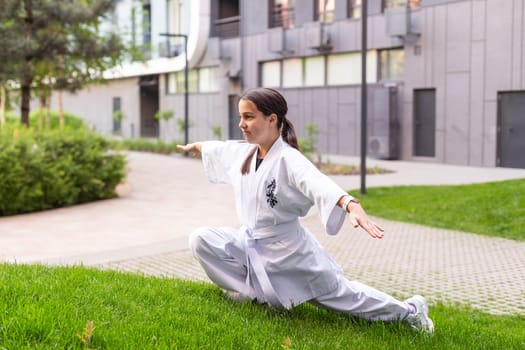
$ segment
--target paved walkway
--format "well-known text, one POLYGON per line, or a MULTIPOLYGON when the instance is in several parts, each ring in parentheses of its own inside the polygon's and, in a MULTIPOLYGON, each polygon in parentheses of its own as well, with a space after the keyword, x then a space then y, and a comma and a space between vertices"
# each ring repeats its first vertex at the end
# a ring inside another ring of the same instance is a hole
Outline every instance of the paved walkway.
MULTIPOLYGON (((0 261, 24 263, 77 264, 155 275, 207 281, 206 276, 187 248, 187 236, 197 226, 236 226, 238 221, 235 215, 232 193, 229 186, 208 184, 199 160, 142 153, 129 153, 129 171, 127 184, 118 190, 122 193, 121 198, 67 208, 11 217, 0 218, 0 261)), ((338 236, 325 235, 316 214, 313 210, 303 222, 341 265, 349 278, 356 279, 389 293, 404 297, 417 293, 427 296, 431 302, 443 301, 467 304, 495 314, 525 314, 525 243, 376 219, 388 231, 382 240, 371 239, 363 231, 354 229, 347 223, 338 236)), ((367 160, 367 165, 384 167, 396 171, 390 174, 367 176, 367 187, 409 184, 457 184, 483 182, 525 177, 525 169, 479 168, 412 162, 367 160)), ((346 189, 360 188, 360 176, 333 176, 334 180, 346 189)), ((359 164, 359 158, 329 157, 335 163, 359 164)))

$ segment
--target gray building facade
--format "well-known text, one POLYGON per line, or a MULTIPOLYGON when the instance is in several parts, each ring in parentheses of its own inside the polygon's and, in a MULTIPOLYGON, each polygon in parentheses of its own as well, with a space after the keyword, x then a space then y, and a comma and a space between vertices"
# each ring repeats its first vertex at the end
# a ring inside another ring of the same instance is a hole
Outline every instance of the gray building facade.
MULTIPOLYGON (((157 137, 166 141, 183 140, 184 92, 184 55, 180 37, 167 38, 160 33, 188 34, 189 84, 189 140, 193 141, 215 138, 219 129, 223 138, 239 138, 237 100, 242 90, 264 85, 280 90, 288 100, 290 117, 299 136, 304 136, 309 122, 319 127, 318 148, 323 154, 360 155, 361 86, 361 1, 357 0, 198 0, 189 1, 175 0, 127 1, 120 5, 118 18, 130 22, 130 9, 137 6, 141 17, 149 16, 149 25, 133 32, 134 40, 150 42, 150 59, 144 63, 131 63, 111 73, 107 84, 87 88, 64 99, 65 108, 84 117, 98 131, 109 134, 117 131, 125 137, 157 137), (115 123, 112 116, 115 110, 122 110, 124 117, 120 123, 115 123), (171 110, 173 117, 157 120, 155 114, 171 110)), ((367 0, 368 153, 371 157, 490 167, 498 166, 525 168, 525 0, 367 0)))

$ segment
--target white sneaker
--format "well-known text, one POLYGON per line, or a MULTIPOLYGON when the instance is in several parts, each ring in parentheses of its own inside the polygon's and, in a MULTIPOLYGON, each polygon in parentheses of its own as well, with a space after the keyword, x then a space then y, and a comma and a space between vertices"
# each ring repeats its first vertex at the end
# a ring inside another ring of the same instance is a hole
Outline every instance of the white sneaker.
POLYGON ((413 305, 416 309, 416 313, 411 313, 406 317, 405 321, 415 330, 431 334, 434 330, 434 325, 432 321, 428 316, 428 306, 427 302, 425 298, 419 295, 416 295, 404 301, 407 303, 413 305))
POLYGON ((233 301, 243 303, 241 302, 246 302, 251 300, 251 298, 238 292, 234 291, 227 290, 223 290, 223 294, 229 299, 233 301))

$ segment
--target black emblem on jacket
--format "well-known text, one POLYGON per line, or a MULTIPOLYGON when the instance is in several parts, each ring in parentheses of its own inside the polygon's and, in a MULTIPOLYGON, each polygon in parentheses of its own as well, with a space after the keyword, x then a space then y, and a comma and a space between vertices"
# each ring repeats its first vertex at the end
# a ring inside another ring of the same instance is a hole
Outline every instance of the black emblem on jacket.
POLYGON ((272 180, 266 187, 266 193, 267 201, 268 205, 272 208, 278 203, 276 196, 275 198, 276 181, 277 180, 273 179, 272 180))

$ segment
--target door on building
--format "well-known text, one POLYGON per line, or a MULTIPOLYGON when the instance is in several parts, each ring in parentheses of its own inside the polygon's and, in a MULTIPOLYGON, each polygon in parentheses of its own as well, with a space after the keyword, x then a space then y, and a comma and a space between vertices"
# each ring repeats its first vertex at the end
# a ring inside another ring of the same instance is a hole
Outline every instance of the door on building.
POLYGON ((436 118, 435 108, 436 104, 436 89, 416 89, 414 92, 414 111, 413 109, 414 114, 413 118, 414 122, 413 128, 414 132, 414 145, 413 152, 415 156, 430 157, 435 157, 435 140, 436 118))
POLYGON ((159 122, 154 118, 159 108, 159 96, 158 75, 151 75, 149 76, 142 76, 139 81, 140 89, 140 137, 158 137, 159 133, 159 122))
POLYGON ((519 92, 506 92, 498 93, 498 129, 497 152, 497 165, 502 167, 521 168, 525 168, 525 91, 519 92))
POLYGON ((244 139, 242 132, 239 127, 239 112, 238 108, 239 96, 237 95, 229 95, 228 99, 229 101, 228 106, 229 104, 229 113, 228 138, 235 140, 244 139))

